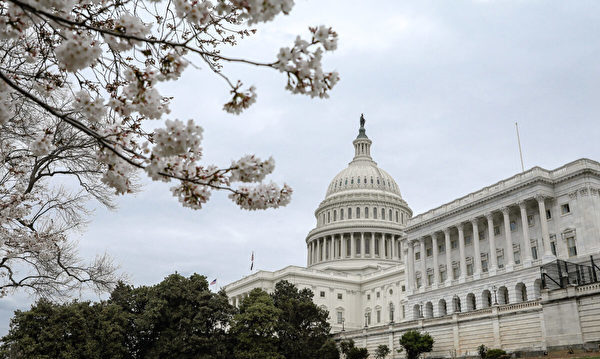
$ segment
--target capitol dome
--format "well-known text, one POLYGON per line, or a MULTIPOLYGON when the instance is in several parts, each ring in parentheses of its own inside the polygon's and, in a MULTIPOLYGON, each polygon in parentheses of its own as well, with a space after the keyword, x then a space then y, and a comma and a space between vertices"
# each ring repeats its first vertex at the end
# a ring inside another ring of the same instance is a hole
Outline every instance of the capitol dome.
POLYGON ((354 157, 347 167, 337 174, 330 183, 327 189, 325 198, 315 212, 317 226, 307 235, 308 257, 308 265, 321 269, 350 270, 363 270, 367 267, 377 268, 399 261, 399 239, 403 234, 403 229, 412 213, 406 202, 402 199, 399 187, 391 175, 379 168, 371 156, 372 141, 366 136, 365 118, 361 115, 359 134, 353 142, 354 150, 354 157))

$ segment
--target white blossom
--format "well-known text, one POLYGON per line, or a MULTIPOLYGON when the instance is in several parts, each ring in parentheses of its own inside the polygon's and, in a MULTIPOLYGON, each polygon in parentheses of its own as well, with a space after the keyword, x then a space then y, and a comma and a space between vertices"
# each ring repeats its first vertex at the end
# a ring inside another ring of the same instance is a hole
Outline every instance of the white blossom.
POLYGON ((254 103, 256 102, 257 95, 255 91, 256 89, 253 85, 245 92, 240 92, 236 89, 232 90, 233 96, 232 100, 225 104, 223 108, 227 112, 234 114, 240 114, 244 110, 250 107, 254 103))
POLYGON ((165 120, 166 128, 162 129, 157 129, 154 134, 155 145, 152 151, 156 156, 163 157, 178 155, 188 152, 198 152, 200 149, 200 144, 202 140, 202 135, 203 129, 199 126, 195 125, 194 121, 190 119, 186 124, 179 120, 165 120))
POLYGON ((125 14, 115 21, 113 31, 122 34, 123 37, 120 36, 106 35, 105 40, 112 49, 116 51, 126 51, 143 42, 129 38, 127 37, 130 36, 140 38, 144 38, 150 31, 149 27, 145 24, 137 17, 127 14, 125 14))
POLYGON ((55 50, 56 57, 62 67, 68 71, 73 72, 88 67, 101 55, 101 51, 100 47, 91 37, 71 32, 66 32, 65 35, 66 39, 55 50))
MULTIPOLYGON (((266 22, 271 21, 274 17, 280 13, 289 14, 292 9, 294 4, 294 0, 231 0, 231 3, 236 7, 244 9, 246 11, 239 17, 242 19, 247 19, 249 25, 255 24, 259 22, 266 22)), ((223 0, 219 0, 220 3, 225 1, 223 0)))
POLYGON ((285 184, 281 189, 275 183, 271 182, 268 184, 259 184, 253 187, 240 187, 237 192, 229 195, 232 200, 243 209, 252 210, 274 208, 287 205, 291 199, 292 189, 285 184))
POLYGON ((180 185, 171 187, 172 194, 177 197, 179 201, 184 207, 188 207, 194 209, 201 209, 203 204, 207 202, 211 194, 210 190, 207 186, 199 185, 192 183, 186 182, 182 182, 180 185))
POLYGON ((263 180, 268 174, 272 173, 275 167, 275 160, 271 157, 265 161, 263 161, 253 155, 247 155, 236 161, 232 161, 231 168, 232 168, 230 180, 232 182, 258 182, 263 180))
POLYGON ((56 147, 52 142, 52 133, 46 132, 45 133, 37 137, 31 142, 30 146, 30 150, 34 156, 43 156, 48 154, 53 151, 56 147))
POLYGON ((210 16, 213 5, 210 1, 206 0, 173 0, 178 18, 179 17, 185 19, 189 22, 196 25, 201 25, 205 24, 211 20, 210 16))
POLYGON ((81 113, 81 115, 91 122, 98 122, 106 115, 106 110, 103 98, 99 96, 94 99, 85 91, 81 90, 75 94, 75 99, 74 108, 81 113))
POLYGON ((9 88, 7 84, 0 79, 0 126, 6 123, 13 115, 13 105, 10 96, 9 88))

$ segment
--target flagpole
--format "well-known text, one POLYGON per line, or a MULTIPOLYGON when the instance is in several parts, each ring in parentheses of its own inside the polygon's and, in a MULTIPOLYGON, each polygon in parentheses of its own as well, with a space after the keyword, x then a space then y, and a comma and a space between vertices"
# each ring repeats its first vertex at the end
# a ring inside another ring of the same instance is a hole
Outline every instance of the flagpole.
POLYGON ((518 142, 518 146, 519 150, 522 172, 524 172, 524 167, 522 151, 521 146, 520 138, 519 133, 518 124, 519 123, 515 122, 517 138, 518 142))

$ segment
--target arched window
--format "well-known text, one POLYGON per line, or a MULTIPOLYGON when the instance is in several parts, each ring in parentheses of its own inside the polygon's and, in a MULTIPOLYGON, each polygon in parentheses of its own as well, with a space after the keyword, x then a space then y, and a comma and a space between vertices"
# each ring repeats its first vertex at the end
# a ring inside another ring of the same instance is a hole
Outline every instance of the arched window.
POLYGON ((373 218, 376 219, 377 219, 377 209, 375 206, 373 209, 373 218))
POLYGON ((427 318, 432 318, 433 316, 433 306, 432 302, 428 302, 425 304, 424 313, 424 317, 427 318))
POLYGON ((348 208, 348 219, 352 219, 352 209, 350 208, 348 208))
POLYGON ((357 183, 360 184, 360 177, 357 178, 357 183))
POLYGON ((423 318, 422 317, 421 308, 419 304, 415 304, 413 307, 413 319, 423 318))
POLYGON ((330 223, 331 221, 331 213, 329 212, 327 212, 327 222, 330 223))
POLYGON ((515 290, 516 300, 518 302, 524 302, 528 300, 527 297, 527 292, 526 287, 524 283, 520 282, 515 286, 515 290))
POLYGON ((473 293, 469 293, 466 298, 467 300, 467 311, 477 310, 476 309, 476 299, 474 294, 473 293))
POLYGON ((333 212, 333 221, 336 221, 337 219, 337 212, 335 209, 333 212))
POLYGON ((399 212, 397 211, 395 212, 396 216, 396 222, 399 222, 399 212))
POLYGON ((444 299, 440 299, 438 303, 438 316, 443 316, 447 315, 447 309, 446 302, 444 299))
POLYGON ((381 219, 384 220, 385 220, 385 210, 383 207, 381 210, 381 219))
POLYGON ((492 303, 492 299, 490 291, 486 289, 482 293, 482 308, 484 308, 491 307, 492 303))
POLYGON ((344 209, 340 209, 340 220, 344 220, 344 209))
POLYGON ((393 210, 389 209, 389 213, 388 220, 392 221, 393 219, 392 215, 392 211, 393 210))
POLYGON ((498 298, 498 302, 500 305, 509 304, 509 300, 508 291, 506 287, 505 286, 501 286, 498 290, 497 294, 498 298))
POLYGON ((365 207, 365 218, 369 218, 369 214, 368 207, 365 207))
POLYGON ((348 179, 346 177, 345 181, 345 185, 349 184, 348 183, 348 179))
POLYGON ((360 207, 357 207, 356 210, 356 218, 359 219, 360 217, 360 207))
POLYGON ((351 180, 351 184, 354 184, 354 179, 352 176, 351 180))
POLYGON ((371 178, 371 184, 373 184, 374 183, 373 178, 372 176, 371 178))

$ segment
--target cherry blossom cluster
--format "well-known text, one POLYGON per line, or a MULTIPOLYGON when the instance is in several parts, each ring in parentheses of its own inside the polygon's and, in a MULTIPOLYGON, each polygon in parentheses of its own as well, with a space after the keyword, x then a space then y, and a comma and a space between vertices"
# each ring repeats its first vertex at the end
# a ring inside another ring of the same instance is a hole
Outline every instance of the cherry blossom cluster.
POLYGON ((57 147, 53 144, 52 137, 52 133, 47 131, 42 134, 42 135, 37 137, 31 142, 30 146, 30 150, 34 156, 40 156, 47 155, 57 147))
POLYGON ((104 99, 98 95, 94 100, 87 91, 81 90, 75 94, 74 101, 74 109, 80 113, 84 118, 91 122, 96 123, 102 120, 105 115, 106 115, 107 109, 104 105, 104 99))
POLYGON ((98 59, 102 52, 100 45, 92 38, 82 33, 70 32, 65 32, 65 40, 55 50, 56 57, 59 62, 61 67, 68 71, 73 72, 83 69, 89 66, 98 59))
POLYGON ((278 61, 274 65, 279 71, 288 73, 288 82, 286 88, 293 93, 300 94, 306 94, 312 97, 328 98, 328 92, 339 80, 339 75, 336 71, 325 73, 322 68, 322 61, 323 49, 328 50, 333 50, 337 48, 337 34, 332 30, 324 26, 309 29, 314 34, 311 42, 301 39, 298 35, 292 48, 287 47, 281 48, 277 57, 278 61), (321 47, 316 47, 319 43, 321 47))
MULTIPOLYGON (((225 168, 202 163, 202 128, 191 121, 168 120, 171 98, 158 91, 159 82, 177 80, 188 67, 205 68, 223 78, 232 96, 223 106, 224 112, 239 115, 257 101, 256 86, 242 87, 242 81, 231 81, 223 71, 223 63, 236 62, 275 69, 287 75, 287 89, 294 93, 325 98, 339 78, 336 72, 324 72, 322 66, 323 53, 337 48, 337 34, 327 26, 310 27, 311 38, 308 42, 298 37, 291 48, 282 48, 273 62, 267 63, 227 57, 227 49, 255 32, 251 25, 270 21, 280 14, 289 14, 294 5, 294 0, 151 0, 129 1, 103 0, 7 0, 0 3, 0 50, 5 53, 0 73, 0 125, 10 123, 16 112, 15 97, 68 124, 78 131, 96 140, 95 162, 102 173, 99 180, 117 194, 133 192, 135 185, 134 176, 141 170, 154 180, 179 182, 170 190, 185 206, 198 209, 207 201, 214 190, 228 190, 232 200, 247 209, 272 208, 288 204, 292 189, 263 182, 274 169, 274 159, 262 160, 252 155, 244 156, 225 168), (147 120, 161 120, 163 124, 149 125, 147 120), (255 185, 233 186, 237 182, 255 185)), ((45 156, 61 147, 52 132, 38 126, 32 130, 26 148, 35 156, 45 156)))
POLYGON ((265 161, 263 161, 253 155, 247 155, 236 161, 232 161, 231 168, 232 170, 230 180, 232 182, 258 182, 263 180, 268 174, 272 173, 275 167, 275 160, 271 157, 265 161))
POLYGON ((287 205, 291 199, 292 189, 285 184, 281 189, 277 184, 271 182, 267 184, 262 184, 252 187, 240 187, 238 191, 229 195, 230 198, 243 209, 252 210, 274 208, 287 205))

